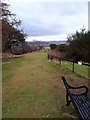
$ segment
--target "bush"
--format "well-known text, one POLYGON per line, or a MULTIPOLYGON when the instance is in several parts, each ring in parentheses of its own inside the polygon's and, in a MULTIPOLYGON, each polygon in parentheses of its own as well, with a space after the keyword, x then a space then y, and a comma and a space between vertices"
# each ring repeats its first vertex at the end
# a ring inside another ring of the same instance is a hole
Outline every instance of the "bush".
POLYGON ((61 52, 65 52, 66 50, 67 44, 61 44, 57 46, 59 51, 61 52))
POLYGON ((55 44, 50 44, 50 48, 53 49, 54 49, 58 46, 55 44))

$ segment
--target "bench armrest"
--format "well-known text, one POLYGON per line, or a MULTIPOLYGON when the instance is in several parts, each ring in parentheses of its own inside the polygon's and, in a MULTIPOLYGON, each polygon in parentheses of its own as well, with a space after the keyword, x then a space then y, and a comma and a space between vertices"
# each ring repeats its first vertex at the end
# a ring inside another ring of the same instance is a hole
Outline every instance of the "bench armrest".
POLYGON ((68 84, 66 81, 65 77, 62 77, 62 79, 65 85, 67 90, 70 89, 79 89, 84 88, 85 90, 86 91, 80 94, 86 94, 87 96, 88 91, 88 87, 86 86, 80 85, 82 86, 76 86, 74 87, 68 84))
POLYGON ((86 93, 87 95, 88 91, 88 87, 86 86, 80 85, 82 86, 75 86, 75 87, 68 85, 69 89, 78 89, 85 88, 86 89, 84 93, 86 93))

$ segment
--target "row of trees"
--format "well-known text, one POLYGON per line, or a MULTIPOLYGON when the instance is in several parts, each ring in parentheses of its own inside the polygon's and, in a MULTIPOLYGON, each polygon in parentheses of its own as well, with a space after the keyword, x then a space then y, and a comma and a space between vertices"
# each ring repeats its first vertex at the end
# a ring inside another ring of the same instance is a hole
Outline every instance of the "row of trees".
POLYGON ((76 33, 69 36, 67 42, 67 44, 63 44, 59 45, 52 44, 50 45, 51 49, 57 49, 61 52, 62 52, 67 56, 65 57, 69 60, 72 60, 74 62, 81 61, 90 63, 90 32, 89 31, 85 31, 85 29, 81 29, 81 31, 80 32, 76 31, 76 33))
POLYGON ((15 42, 18 42, 16 43, 21 42, 25 42, 25 39, 27 35, 26 35, 22 29, 21 28, 20 30, 21 20, 19 20, 16 18, 16 14, 13 14, 9 9, 9 7, 10 5, 6 3, 2 2, 0 2, 0 11, 2 11, 0 17, 0 23, 2 23, 2 50, 3 52, 7 51, 11 49, 11 45, 15 42))

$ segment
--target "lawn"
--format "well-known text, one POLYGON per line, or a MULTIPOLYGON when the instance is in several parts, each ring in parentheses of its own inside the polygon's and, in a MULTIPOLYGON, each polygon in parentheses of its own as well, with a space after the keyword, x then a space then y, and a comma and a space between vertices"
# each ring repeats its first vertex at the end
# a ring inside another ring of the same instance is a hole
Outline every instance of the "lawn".
MULTIPOLYGON (((75 73, 79 76, 80 76, 84 77, 88 79, 89 75, 89 67, 84 65, 81 65, 74 63, 74 73, 75 73)), ((72 71, 73 67, 73 63, 64 61, 62 63, 62 68, 68 69, 68 70, 72 71)))
POLYGON ((68 107, 65 106, 66 102, 65 101, 65 89, 63 83, 61 79, 61 76, 64 75, 66 76, 70 83, 77 84, 87 84, 87 79, 84 78, 80 76, 80 77, 68 70, 61 66, 56 62, 49 62, 47 59, 47 52, 43 51, 39 51, 41 52, 34 52, 26 54, 23 55, 23 57, 15 59, 5 62, 3 62, 3 72, 2 70, 3 76, 2 84, 3 89, 2 93, 3 103, 2 105, 3 109, 3 118, 74 118, 78 117, 78 116, 72 105, 72 104, 68 107))

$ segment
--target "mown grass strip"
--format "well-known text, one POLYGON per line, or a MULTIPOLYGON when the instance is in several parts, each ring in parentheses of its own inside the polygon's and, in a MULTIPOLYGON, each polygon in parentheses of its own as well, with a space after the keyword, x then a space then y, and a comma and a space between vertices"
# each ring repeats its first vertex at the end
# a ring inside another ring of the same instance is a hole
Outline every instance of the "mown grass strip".
MULTIPOLYGON (((76 116, 76 112, 72 106, 68 108, 66 107, 65 106, 65 91, 61 78, 61 74, 63 74, 63 70, 62 72, 61 67, 57 62, 49 62, 47 58, 47 52, 41 51, 40 52, 36 52, 28 54, 25 54, 23 58, 16 60, 10 61, 3 63, 3 118, 49 118, 63 118, 72 116, 76 116)), ((72 74, 72 78, 73 77, 72 73, 70 73, 70 77, 72 74)), ((69 75, 68 73, 64 75, 69 75)))

